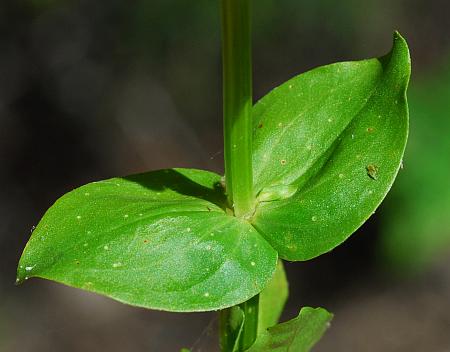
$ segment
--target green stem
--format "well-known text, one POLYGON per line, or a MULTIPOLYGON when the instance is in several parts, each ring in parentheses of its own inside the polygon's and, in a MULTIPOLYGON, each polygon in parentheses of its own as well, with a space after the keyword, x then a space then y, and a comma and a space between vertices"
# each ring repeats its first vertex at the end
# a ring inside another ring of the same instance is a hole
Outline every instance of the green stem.
POLYGON ((253 192, 252 175, 252 122, 251 118, 252 100, 251 34, 250 9, 250 0, 222 0, 222 42, 223 64, 223 103, 224 125, 224 148, 226 189, 229 201, 233 208, 235 216, 247 218, 253 214, 255 199, 253 192))
POLYGON ((219 314, 219 327, 221 350, 223 352, 243 352, 250 348, 256 339, 258 327, 259 295, 257 295, 249 300, 236 306, 223 310, 219 314))
POLYGON ((239 307, 243 310, 245 319, 243 327, 239 341, 239 351, 246 351, 254 342, 256 340, 258 327, 259 298, 259 294, 249 300, 239 305, 239 307))
MULTIPOLYGON (((235 216, 244 218, 249 217, 253 214, 255 203, 255 197, 253 191, 252 158, 252 121, 251 117, 252 103, 252 82, 250 0, 221 0, 222 20, 223 85, 224 141, 225 175, 226 189, 229 202, 232 206, 235 216)), ((248 349, 253 343, 257 337, 258 319, 259 294, 246 302, 220 312, 220 339, 223 352, 242 352, 248 349)))

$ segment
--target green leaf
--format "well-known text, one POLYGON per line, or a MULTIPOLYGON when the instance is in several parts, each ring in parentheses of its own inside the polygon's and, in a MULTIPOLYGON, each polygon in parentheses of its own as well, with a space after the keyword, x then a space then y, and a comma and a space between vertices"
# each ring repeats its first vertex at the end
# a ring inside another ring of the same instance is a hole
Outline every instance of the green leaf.
POLYGON ((293 261, 310 259, 335 248, 368 219, 381 202, 392 185, 400 165, 408 135, 408 108, 405 94, 410 74, 410 60, 406 41, 396 32, 392 51, 382 58, 351 62, 343 62, 317 68, 292 79, 265 96, 254 108, 254 136, 253 157, 255 189, 259 202, 251 222, 279 253, 281 258, 293 261))
POLYGON ((282 313, 288 296, 288 284, 282 261, 279 260, 274 276, 264 289, 260 294, 259 302, 258 325, 258 334, 262 333, 268 328, 277 324, 282 313))
POLYGON ((116 178, 88 184, 64 195, 46 213, 34 231, 20 260, 18 271, 18 282, 31 277, 41 277, 108 296, 124 303, 143 307, 172 311, 200 311, 221 309, 243 302, 261 291, 274 273, 277 261, 277 253, 257 232, 248 222, 227 214, 224 208, 225 200, 218 175, 204 171, 184 169, 170 169, 122 178, 116 178))
POLYGON ((290 351, 301 352, 308 352, 318 342, 328 327, 333 315, 322 308, 315 308, 305 307, 301 309, 299 316, 287 322, 279 324, 270 328, 264 333, 260 334, 255 342, 247 352, 264 352, 269 351, 286 352, 290 351))

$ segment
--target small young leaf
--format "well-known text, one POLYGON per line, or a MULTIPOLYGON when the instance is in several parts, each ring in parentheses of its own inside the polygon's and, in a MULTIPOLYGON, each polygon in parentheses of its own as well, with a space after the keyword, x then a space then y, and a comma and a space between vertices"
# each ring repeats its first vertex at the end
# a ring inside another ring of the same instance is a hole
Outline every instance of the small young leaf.
POLYGON ((287 352, 291 351, 300 352, 308 352, 320 339, 328 327, 333 315, 322 308, 315 308, 305 307, 301 309, 299 316, 287 322, 279 324, 266 330, 266 332, 259 334, 254 344, 246 352, 270 352, 274 351, 281 352, 287 352))
POLYGON ((281 258, 293 261, 310 259, 331 250, 342 242, 370 217, 390 189, 400 166, 408 134, 408 112, 405 94, 410 74, 410 59, 406 43, 399 33, 395 33, 392 51, 384 57, 356 62, 344 62, 317 68, 292 79, 265 96, 254 108, 254 137, 253 158, 255 193, 262 199, 251 222, 279 253, 281 258), (274 189, 290 189, 296 186, 296 193, 286 198, 272 199, 266 196, 274 189))
POLYGON ((34 231, 20 260, 18 271, 18 282, 33 277, 41 277, 108 296, 124 303, 143 307, 172 311, 200 311, 221 309, 243 302, 261 291, 276 270, 277 254, 248 222, 226 214, 223 208, 225 200, 218 175, 206 171, 183 169, 170 169, 122 178, 116 178, 85 185, 61 197, 46 213, 34 231))
POLYGON ((259 302, 258 325, 258 334, 265 332, 267 328, 271 327, 277 324, 282 313, 288 296, 288 284, 282 261, 283 260, 278 261, 277 269, 273 277, 264 289, 260 294, 259 302))

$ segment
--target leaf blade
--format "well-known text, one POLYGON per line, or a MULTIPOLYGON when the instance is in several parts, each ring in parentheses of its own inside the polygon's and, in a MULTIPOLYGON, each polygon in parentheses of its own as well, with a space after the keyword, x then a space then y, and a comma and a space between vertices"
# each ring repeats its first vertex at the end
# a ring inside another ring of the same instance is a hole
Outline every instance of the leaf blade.
POLYGON ((32 277, 41 277, 104 295, 128 304, 149 308, 174 311, 197 311, 221 309, 242 302, 258 293, 270 278, 276 266, 276 253, 270 246, 247 222, 228 215, 221 207, 224 199, 222 190, 217 187, 220 176, 203 171, 183 169, 157 171, 125 178, 117 178, 85 185, 63 196, 47 212, 32 234, 19 263, 18 274, 19 281, 32 277))
POLYGON ((282 323, 270 328, 264 333, 260 334, 257 339, 248 352, 266 352, 270 351, 285 352, 291 351, 302 352, 308 352, 320 339, 328 327, 333 315, 322 308, 317 308, 303 307, 296 318, 284 323, 282 323))
POLYGON ((264 196, 267 189, 297 186, 297 192, 284 192, 289 196, 260 203, 251 222, 258 229, 279 253, 281 258, 292 261, 307 260, 329 251, 344 241, 374 212, 389 190, 399 169, 406 143, 408 131, 408 112, 405 94, 410 72, 410 62, 408 48, 403 38, 396 32, 391 53, 379 59, 340 63, 318 68, 297 77, 267 95, 254 108, 255 135, 254 156, 256 192, 264 196), (260 125, 275 128, 279 125, 281 130, 270 138, 260 125), (306 100, 296 97, 303 89, 306 100), (314 89, 321 91, 316 97, 314 89))

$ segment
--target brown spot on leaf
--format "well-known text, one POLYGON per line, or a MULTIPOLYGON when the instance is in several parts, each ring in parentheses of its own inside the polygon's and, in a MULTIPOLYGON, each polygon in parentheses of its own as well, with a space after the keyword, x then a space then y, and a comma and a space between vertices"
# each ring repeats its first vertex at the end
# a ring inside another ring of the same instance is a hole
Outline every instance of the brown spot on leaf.
POLYGON ((378 176, 378 170, 379 170, 378 166, 373 164, 370 164, 366 166, 367 175, 371 178, 371 179, 376 180, 378 176))

